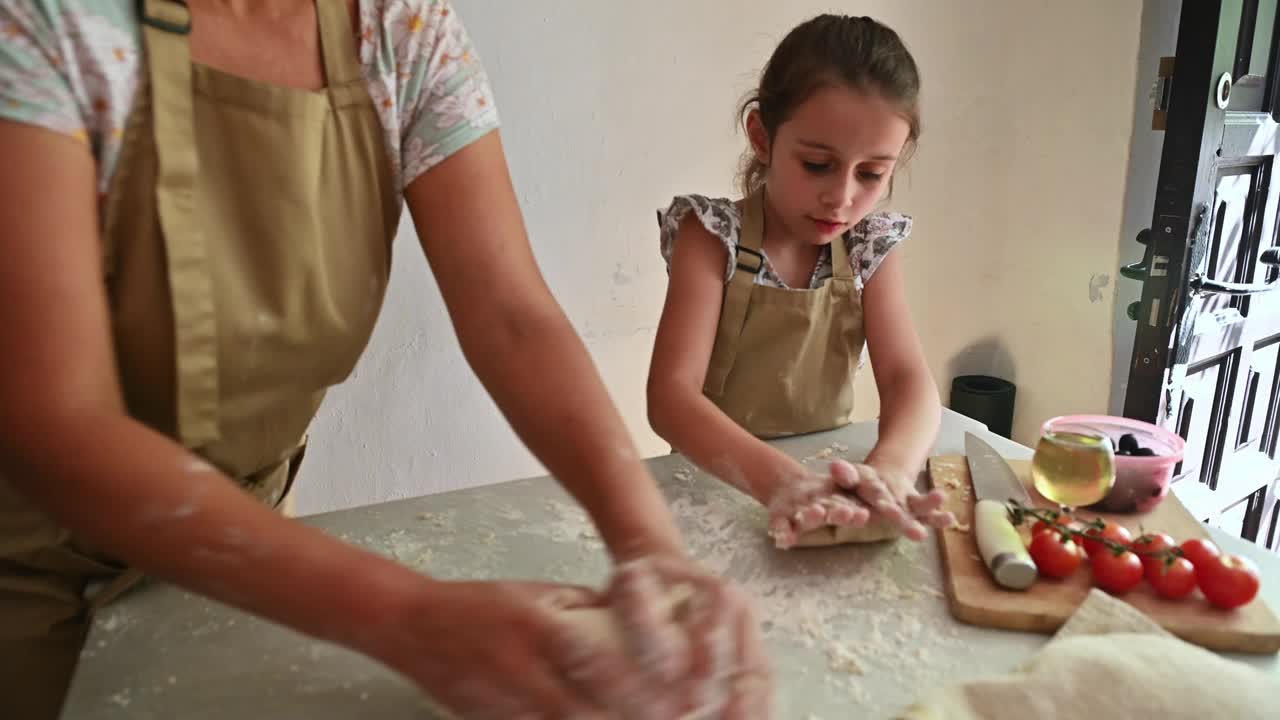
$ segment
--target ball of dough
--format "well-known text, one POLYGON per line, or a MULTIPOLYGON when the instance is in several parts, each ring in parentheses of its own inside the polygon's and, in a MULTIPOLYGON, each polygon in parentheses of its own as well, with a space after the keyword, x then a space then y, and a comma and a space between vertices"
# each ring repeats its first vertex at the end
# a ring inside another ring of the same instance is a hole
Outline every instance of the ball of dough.
POLYGON ((814 547, 853 543, 865 543, 878 542, 895 539, 901 535, 899 528, 875 516, 865 526, 856 528, 845 526, 823 526, 802 534, 798 537, 795 546, 800 547, 814 547))

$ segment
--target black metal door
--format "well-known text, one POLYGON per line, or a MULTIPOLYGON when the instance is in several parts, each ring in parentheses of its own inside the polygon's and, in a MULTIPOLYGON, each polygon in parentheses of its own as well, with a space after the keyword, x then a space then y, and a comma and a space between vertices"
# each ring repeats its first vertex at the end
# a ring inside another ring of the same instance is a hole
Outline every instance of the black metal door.
POLYGON ((1274 526, 1277 433, 1280 429, 1280 306, 1280 250, 1277 246, 1277 199, 1280 195, 1276 161, 1280 145, 1275 117, 1278 103, 1276 0, 1184 1, 1171 77, 1159 86, 1161 100, 1166 103, 1165 134, 1151 227, 1138 238, 1147 246, 1144 261, 1126 274, 1144 279, 1142 298, 1131 314, 1137 322, 1124 414, 1130 417, 1155 422, 1184 436, 1188 452, 1173 487, 1180 500, 1200 519, 1274 548, 1280 545, 1274 526))

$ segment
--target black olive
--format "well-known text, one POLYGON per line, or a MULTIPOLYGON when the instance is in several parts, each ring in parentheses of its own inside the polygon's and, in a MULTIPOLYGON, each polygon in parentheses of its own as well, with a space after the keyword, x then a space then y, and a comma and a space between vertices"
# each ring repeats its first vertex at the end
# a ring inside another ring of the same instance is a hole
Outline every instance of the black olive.
POLYGON ((1130 433, 1124 433, 1119 440, 1119 449, 1123 451, 1130 452, 1139 449, 1139 444, 1135 436, 1130 433))

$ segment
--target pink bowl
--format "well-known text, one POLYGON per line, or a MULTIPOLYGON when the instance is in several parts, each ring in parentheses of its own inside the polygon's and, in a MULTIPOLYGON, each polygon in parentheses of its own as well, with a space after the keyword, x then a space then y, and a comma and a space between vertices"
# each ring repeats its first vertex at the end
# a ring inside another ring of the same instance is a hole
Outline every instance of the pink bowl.
POLYGON ((1120 448, 1120 438, 1127 433, 1133 435, 1140 446, 1154 451, 1154 456, 1115 455, 1116 482, 1106 497, 1090 508, 1113 513, 1146 513, 1158 505, 1168 492, 1174 468, 1183 458, 1186 443, 1180 436, 1153 424, 1122 417, 1098 415, 1075 415, 1053 418, 1045 423, 1044 427, 1082 426, 1109 436, 1114 448, 1120 448))

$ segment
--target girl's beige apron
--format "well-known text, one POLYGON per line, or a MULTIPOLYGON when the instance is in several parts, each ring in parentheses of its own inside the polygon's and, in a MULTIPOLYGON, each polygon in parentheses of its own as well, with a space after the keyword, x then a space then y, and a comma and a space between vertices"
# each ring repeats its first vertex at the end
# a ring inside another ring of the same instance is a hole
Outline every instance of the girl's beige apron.
MULTIPOLYGON (((129 119, 117 173, 104 209, 104 265, 120 379, 131 417, 169 435, 219 468, 264 502, 278 504, 287 492, 302 455, 305 432, 328 387, 348 377, 371 334, 388 279, 391 245, 401 206, 378 116, 364 81, 345 0, 319 0, 316 5, 327 87, 318 91, 271 86, 191 63, 188 44, 190 17, 184 5, 170 0, 146 0, 141 15, 149 78, 129 119)), ((0 478, 0 704, 4 718, 55 718, 95 607, 115 596, 138 578, 46 518, 0 478), (105 582, 105 590, 86 598, 86 587, 105 582)))
POLYGON ((764 231, 763 188, 744 200, 742 228, 737 250, 737 267, 726 288, 716 337, 703 390, 716 405, 742 427, 758 437, 774 437, 827 430, 850 422, 854 405, 853 380, 865 342, 862 305, 843 240, 831 242, 833 276, 816 289, 801 290, 771 287, 754 283, 764 261, 761 252, 764 231))

